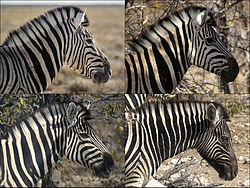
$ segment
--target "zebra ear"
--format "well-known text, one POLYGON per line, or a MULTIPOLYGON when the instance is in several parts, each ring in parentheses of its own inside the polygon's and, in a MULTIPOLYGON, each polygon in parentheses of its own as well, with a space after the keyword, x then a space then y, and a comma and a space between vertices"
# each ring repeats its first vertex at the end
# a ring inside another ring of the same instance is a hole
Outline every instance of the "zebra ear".
POLYGON ((213 17, 213 11, 212 13, 213 9, 212 11, 208 9, 207 9, 203 11, 196 16, 195 21, 196 25, 198 29, 203 25, 206 23, 210 25, 211 26, 216 26, 216 23, 213 17))
POLYGON ((89 22, 87 17, 86 14, 86 10, 88 9, 85 9, 84 12, 80 13, 79 12, 75 18, 74 17, 74 22, 76 26, 77 27, 82 26, 86 27, 89 26, 89 22))
POLYGON ((76 104, 72 102, 70 102, 66 112, 66 116, 69 122, 72 123, 72 122, 76 115, 76 104))
POLYGON ((219 114, 217 109, 213 103, 209 103, 207 107, 207 117, 209 121, 213 124, 217 124, 216 123, 219 119, 219 114))

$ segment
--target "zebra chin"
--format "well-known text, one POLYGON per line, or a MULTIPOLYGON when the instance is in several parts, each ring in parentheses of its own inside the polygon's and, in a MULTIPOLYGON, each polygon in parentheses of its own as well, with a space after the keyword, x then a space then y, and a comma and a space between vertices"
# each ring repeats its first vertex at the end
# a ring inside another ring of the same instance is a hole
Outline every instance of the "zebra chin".
POLYGON ((212 162, 209 162, 209 163, 218 173, 220 178, 226 181, 230 181, 234 179, 237 175, 238 174, 238 170, 237 161, 235 164, 224 166, 226 165, 216 164, 212 162))
POLYGON ((238 75, 239 71, 239 67, 236 61, 233 57, 229 57, 227 58, 228 66, 229 68, 223 71, 222 72, 220 76, 221 76, 222 80, 223 80, 227 83, 234 81, 238 75))
POLYGON ((108 153, 105 152, 103 155, 103 163, 101 165, 94 168, 95 173, 97 177, 104 178, 109 178, 114 168, 114 162, 112 156, 108 153))
POLYGON ((108 82, 111 76, 111 70, 108 68, 106 66, 104 72, 95 72, 93 75, 93 82, 98 84, 103 83, 104 83, 108 82))

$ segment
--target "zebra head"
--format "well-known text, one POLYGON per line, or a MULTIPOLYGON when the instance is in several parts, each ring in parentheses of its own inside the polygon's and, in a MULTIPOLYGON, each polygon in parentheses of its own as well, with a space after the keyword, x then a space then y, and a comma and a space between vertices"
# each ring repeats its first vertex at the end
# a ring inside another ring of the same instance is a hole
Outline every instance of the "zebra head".
POLYGON ((70 58, 71 62, 68 61, 71 67, 77 70, 84 76, 93 80, 94 83, 106 83, 110 79, 111 75, 111 69, 109 61, 93 39, 92 35, 88 31, 86 28, 89 24, 89 22, 86 16, 86 11, 77 14, 73 21, 73 28, 72 49, 70 58))
POLYGON ((193 19, 192 23, 195 29, 194 34, 192 54, 192 61, 191 63, 208 71, 216 74, 220 76, 223 80, 227 82, 227 83, 235 80, 237 76, 239 71, 239 67, 235 59, 232 54, 228 51, 226 47, 219 38, 218 34, 217 34, 213 28, 216 24, 212 12, 208 9, 206 9, 201 12, 193 19))
POLYGON ((228 116, 222 106, 216 103, 209 103, 207 107, 207 112, 206 116, 208 128, 207 130, 202 133, 199 139, 199 143, 197 149, 201 156, 219 173, 219 177, 225 180, 230 180, 234 179, 237 175, 238 171, 238 166, 236 158, 233 150, 231 134, 227 124, 225 122, 230 121, 228 116))
POLYGON ((70 124, 67 134, 67 143, 66 154, 67 158, 84 166, 88 168, 93 169, 98 177, 107 178, 110 176, 112 171, 114 167, 114 163, 111 155, 110 155, 108 150, 101 141, 97 135, 95 131, 89 124, 89 123, 86 121, 90 119, 90 113, 87 108, 82 105, 71 102, 67 109, 67 119, 70 124))

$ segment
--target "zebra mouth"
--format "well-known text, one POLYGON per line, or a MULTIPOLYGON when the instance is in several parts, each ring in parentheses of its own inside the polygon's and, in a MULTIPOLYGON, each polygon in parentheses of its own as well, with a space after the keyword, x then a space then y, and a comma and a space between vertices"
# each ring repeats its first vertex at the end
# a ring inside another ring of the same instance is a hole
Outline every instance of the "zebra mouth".
POLYGON ((230 167, 226 167, 222 168, 219 172, 218 170, 219 173, 219 176, 220 178, 225 180, 226 181, 230 181, 234 179, 237 175, 237 171, 232 171, 230 167))
POLYGON ((229 82, 231 82, 235 80, 239 72, 239 67, 236 61, 233 57, 228 57, 227 59, 228 65, 228 69, 227 69, 223 71, 222 72, 220 76, 221 76, 222 80, 223 80, 228 83, 229 82))
POLYGON ((97 177, 104 178, 109 178, 114 168, 114 162, 111 155, 105 152, 103 155, 103 161, 102 165, 95 168, 94 170, 97 177))
POLYGON ((225 166, 220 164, 216 164, 213 162, 209 162, 209 163, 218 173, 220 178, 226 181, 230 181, 234 179, 237 175, 237 171, 235 171, 229 166, 225 166))
POLYGON ((105 66, 104 71, 105 72, 98 72, 94 73, 93 78, 93 82, 98 84, 103 83, 105 83, 110 79, 111 75, 111 71, 109 67, 107 66, 105 66))

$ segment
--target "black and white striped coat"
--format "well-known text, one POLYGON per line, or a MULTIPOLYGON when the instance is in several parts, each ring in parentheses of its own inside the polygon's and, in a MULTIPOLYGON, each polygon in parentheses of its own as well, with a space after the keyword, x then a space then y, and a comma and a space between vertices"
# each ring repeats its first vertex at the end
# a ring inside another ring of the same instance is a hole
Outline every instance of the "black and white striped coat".
POLYGON ((158 22, 139 35, 138 39, 132 42, 130 53, 126 57, 125 63, 126 73, 126 93, 149 93, 153 94, 168 93, 172 92, 180 82, 190 66, 194 65, 210 72, 217 74, 226 82, 234 81, 238 75, 239 69, 238 65, 235 59, 226 48, 213 28, 216 24, 214 20, 212 12, 208 9, 203 7, 189 7, 176 12, 171 15, 159 20, 158 22))
POLYGON ((181 152, 191 148, 196 148, 198 152, 219 173, 220 178, 227 180, 231 180, 236 177, 238 169, 237 162, 232 145, 232 140, 229 129, 226 123, 229 119, 228 115, 220 104, 213 102, 191 101, 182 101, 166 100, 152 99, 145 102, 140 106, 126 112, 127 126, 127 135, 125 149, 125 182, 126 186, 136 186, 140 187, 146 184, 155 174, 158 168, 163 161, 174 156, 181 152))
POLYGON ((104 83, 108 81, 111 76, 111 70, 109 61, 93 39, 91 35, 86 28, 90 24, 86 16, 86 10, 83 11, 76 7, 67 6, 67 7, 57 8, 48 12, 41 16, 30 21, 18 29, 10 33, 6 40, 0 47, 0 93, 38 93, 44 91, 55 78, 63 65, 66 64, 73 69, 78 71, 82 75, 93 80, 95 83, 104 83))
POLYGON ((46 174, 59 159, 61 157, 65 155, 68 159, 94 170, 97 176, 105 178, 109 177, 114 165, 113 160, 108 150, 101 141, 92 127, 89 125, 88 120, 90 117, 90 113, 85 107, 80 104, 71 102, 69 103, 53 103, 39 109, 32 114, 26 117, 5 133, 5 135, 1 137, 0 152, 0 186, 13 187, 26 187, 35 186, 38 181, 46 174))

